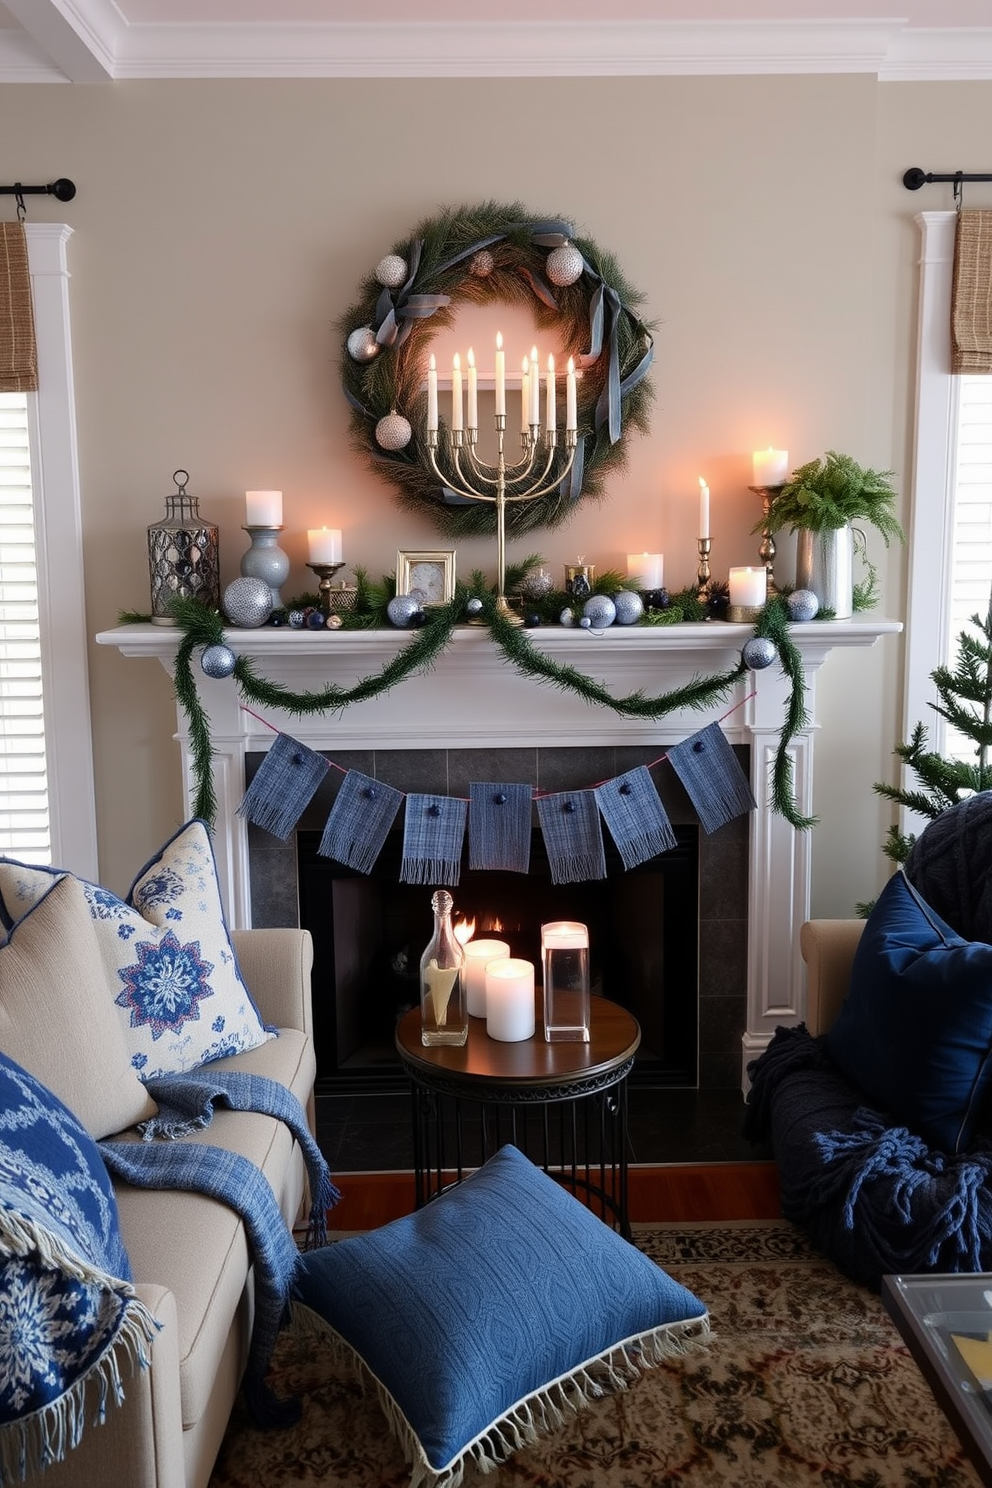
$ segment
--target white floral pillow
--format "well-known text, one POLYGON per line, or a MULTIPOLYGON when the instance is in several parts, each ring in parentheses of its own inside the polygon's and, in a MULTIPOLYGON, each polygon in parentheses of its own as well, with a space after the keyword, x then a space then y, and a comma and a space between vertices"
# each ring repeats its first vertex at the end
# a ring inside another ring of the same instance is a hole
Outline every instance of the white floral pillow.
MULTIPOLYGON (((209 831, 205 823, 195 819, 183 826, 138 875, 125 902, 104 888, 82 881, 107 974, 108 994, 118 1009, 133 1068, 143 1080, 187 1071, 208 1062, 255 1047, 274 1035, 264 1025, 242 978, 225 923, 209 831)), ((30 911, 64 872, 0 858, 0 908, 6 933, 30 911)))

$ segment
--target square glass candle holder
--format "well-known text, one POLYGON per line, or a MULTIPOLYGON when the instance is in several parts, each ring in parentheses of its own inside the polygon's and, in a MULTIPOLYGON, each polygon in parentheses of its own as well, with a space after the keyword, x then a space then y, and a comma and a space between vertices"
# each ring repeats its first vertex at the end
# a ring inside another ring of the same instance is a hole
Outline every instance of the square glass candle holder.
POLYGON ((578 922, 558 921, 544 923, 541 928, 542 950, 544 1035, 547 1042, 588 1042, 590 1018, 589 939, 587 926, 578 922))

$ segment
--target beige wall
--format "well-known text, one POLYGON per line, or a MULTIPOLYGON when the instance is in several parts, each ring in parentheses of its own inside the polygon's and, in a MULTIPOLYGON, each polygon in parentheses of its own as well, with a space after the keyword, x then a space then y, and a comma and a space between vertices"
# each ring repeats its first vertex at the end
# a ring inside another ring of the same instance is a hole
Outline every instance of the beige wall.
MULTIPOLYGON (((622 565, 627 550, 662 549, 673 588, 694 577, 697 474, 711 483, 715 573, 755 557, 749 452, 771 442, 789 449, 794 464, 834 447, 895 471, 908 494, 916 242, 913 212, 950 203, 939 187, 912 198, 899 183, 904 167, 977 169, 992 85, 881 85, 862 77, 155 83, 0 88, 6 179, 74 178, 79 194, 70 207, 31 201, 32 220, 65 216, 76 231, 69 247, 90 634, 114 624, 120 608, 148 609, 145 526, 162 515, 174 468, 186 467, 204 513, 220 524, 224 583, 238 574, 246 487, 282 488, 293 569, 286 592, 308 588, 304 529, 327 522, 344 528, 346 558, 376 573, 391 571, 397 547, 433 546, 440 540, 349 452, 332 326, 377 258, 440 205, 519 200, 533 213, 567 215, 618 258, 658 323, 655 408, 650 436, 631 439, 629 464, 602 505, 580 512, 570 527, 526 541, 556 566, 581 552, 602 566, 622 565)), ((868 653, 835 653, 821 674, 813 910, 834 915, 875 892, 887 874, 878 848, 889 818, 870 785, 893 775, 892 746, 900 736, 902 641, 889 638, 868 653)), ((170 679, 158 665, 90 647, 102 878, 118 890, 183 816, 170 679)), ((903 617, 906 554, 872 544, 884 579, 881 615, 903 617)), ((492 542, 462 544, 458 568, 493 567, 492 542)), ((791 580, 788 542, 779 573, 791 580)))

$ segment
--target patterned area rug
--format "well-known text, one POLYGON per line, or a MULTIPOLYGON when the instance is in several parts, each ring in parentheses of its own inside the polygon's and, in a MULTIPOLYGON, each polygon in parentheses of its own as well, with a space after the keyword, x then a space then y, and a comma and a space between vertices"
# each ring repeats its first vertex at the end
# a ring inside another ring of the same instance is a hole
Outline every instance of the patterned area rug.
MULTIPOLYGON (((648 1372, 628 1390, 595 1403, 566 1430, 518 1454, 490 1476, 467 1471, 464 1488, 756 1488, 816 1484, 837 1488, 977 1488, 979 1481, 877 1296, 848 1282, 789 1225, 747 1223, 638 1228, 634 1239, 642 1250, 708 1304, 714 1331, 710 1346, 648 1372)), ((263 1433, 250 1428, 239 1405, 230 1426, 209 1488, 317 1488, 406 1488, 410 1477, 375 1402, 308 1340, 285 1332, 277 1348, 271 1379, 279 1392, 303 1396, 303 1420, 290 1431, 263 1433)))

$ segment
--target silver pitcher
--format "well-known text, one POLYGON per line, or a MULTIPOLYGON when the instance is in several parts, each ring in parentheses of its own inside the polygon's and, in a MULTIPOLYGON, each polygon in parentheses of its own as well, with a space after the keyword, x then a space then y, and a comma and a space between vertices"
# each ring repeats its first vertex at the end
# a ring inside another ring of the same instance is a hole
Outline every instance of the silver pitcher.
POLYGON ((800 529, 797 534, 796 588, 809 590, 815 594, 821 608, 833 611, 837 619, 850 619, 853 613, 854 557, 853 529, 849 524, 839 528, 831 528, 815 531, 800 529))

